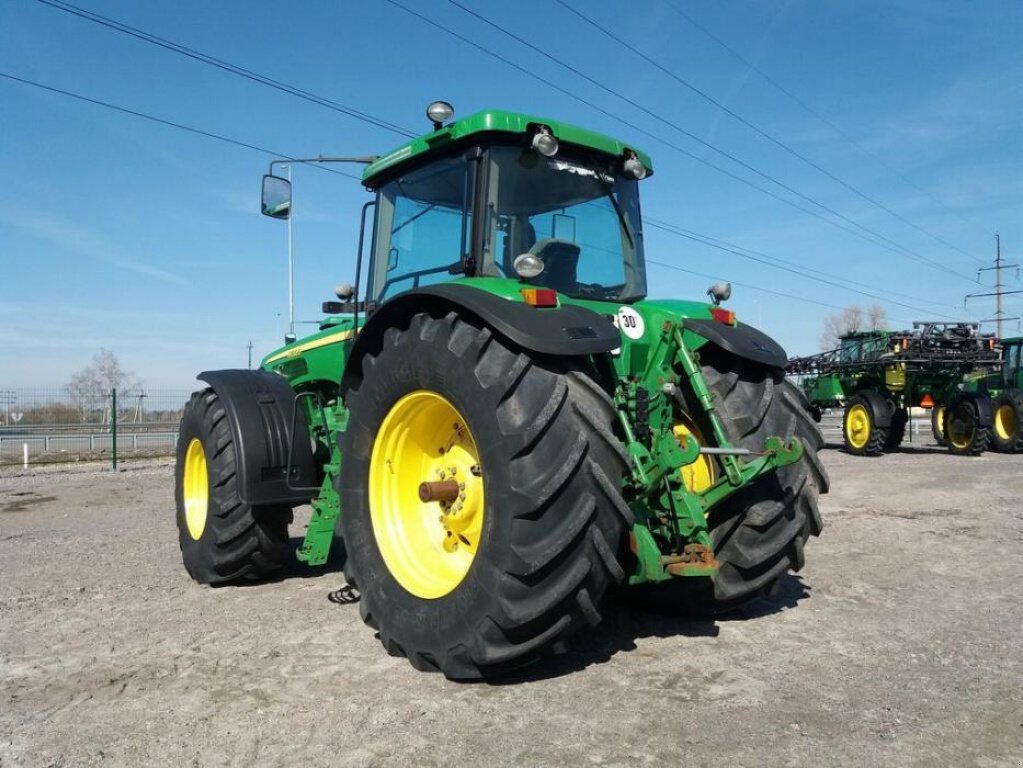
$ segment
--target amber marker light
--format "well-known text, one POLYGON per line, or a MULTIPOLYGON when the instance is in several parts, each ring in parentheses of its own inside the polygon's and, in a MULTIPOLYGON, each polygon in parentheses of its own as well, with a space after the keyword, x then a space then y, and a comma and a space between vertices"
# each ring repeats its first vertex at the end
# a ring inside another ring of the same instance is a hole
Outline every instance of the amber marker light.
POLYGON ((557 298, 557 293, 554 289, 540 288, 522 288, 521 292, 526 304, 535 307, 543 308, 550 307, 556 307, 558 303, 557 298))
POLYGON ((712 307, 710 310, 711 315, 714 320, 725 325, 734 326, 736 323, 736 316, 734 311, 725 309, 718 307, 712 307))

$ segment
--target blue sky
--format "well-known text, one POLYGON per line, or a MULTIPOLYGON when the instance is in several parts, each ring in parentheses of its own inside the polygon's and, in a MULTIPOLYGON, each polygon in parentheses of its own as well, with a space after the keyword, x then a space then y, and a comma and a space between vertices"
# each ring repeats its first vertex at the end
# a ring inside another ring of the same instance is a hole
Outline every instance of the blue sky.
MULTIPOLYGON (((1018 2, 727 2, 564 0, 668 70, 844 182, 839 183, 682 86, 675 78, 612 41, 554 0, 458 1, 585 74, 571 73, 447 1, 398 1, 604 110, 577 101, 387 3, 145 2, 78 0, 78 6, 417 131, 429 129, 423 110, 432 99, 449 99, 461 116, 488 106, 523 111, 585 125, 640 146, 653 156, 656 174, 642 185, 644 216, 859 283, 862 289, 912 306, 886 305, 893 326, 928 317, 992 318, 994 306, 981 298, 963 311, 963 294, 987 289, 968 279, 994 254, 993 233, 1000 232, 1006 259, 1019 262, 1023 240, 1023 5, 1018 2), (700 163, 679 148, 863 235, 862 239, 700 163), (804 195, 800 198, 677 131, 676 126, 804 195), (837 220, 806 197, 846 218, 837 220)), ((0 78, 0 387, 60 387, 102 347, 110 349, 151 388, 190 388, 199 369, 245 366, 250 338, 257 358, 279 344, 287 321, 286 227, 258 214, 259 181, 269 157, 0 78)), ((395 134, 219 70, 31 0, 1 0, 0 5, 0 72, 296 156, 383 153, 402 140, 395 134)), ((730 304, 745 321, 760 325, 796 354, 815 351, 823 317, 837 307, 875 300, 647 227, 647 258, 737 282, 730 304), (806 298, 815 304, 756 290, 753 286, 806 298)), ((336 283, 352 279, 359 209, 368 196, 357 182, 307 167, 295 171, 296 318, 312 322, 336 283)), ((701 298, 710 279, 651 265, 651 296, 701 298)), ((1023 300, 1008 297, 1006 311, 1023 314, 1023 300)))

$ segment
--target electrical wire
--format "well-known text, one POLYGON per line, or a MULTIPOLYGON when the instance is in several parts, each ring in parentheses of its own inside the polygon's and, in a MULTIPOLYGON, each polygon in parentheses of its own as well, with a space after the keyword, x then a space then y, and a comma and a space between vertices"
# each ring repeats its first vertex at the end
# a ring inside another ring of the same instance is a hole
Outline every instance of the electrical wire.
MULTIPOLYGON (((264 154, 289 160, 295 162, 295 158, 281 152, 159 117, 9 74, 0 71, 0 77, 49 92, 132 116, 264 154)), ((934 314, 913 306, 852 288, 847 285, 826 280, 806 274, 797 269, 784 266, 772 261, 785 261, 774 257, 757 258, 741 251, 738 247, 727 247, 722 241, 682 229, 668 222, 647 218, 645 222, 650 226, 704 245, 745 258, 844 290, 849 291, 927 314, 934 314)), ((733 280, 734 285, 833 309, 843 309, 837 305, 764 287, 733 280)), ((693 275, 715 280, 722 278, 653 259, 646 259, 647 263, 693 275)), ((361 181, 360 177, 320 165, 313 165, 316 169, 361 181)))
MULTIPOLYGON (((298 162, 295 157, 263 147, 197 128, 89 97, 2 72, 0 72, 0 77, 23 84, 91 104, 191 133, 293 162, 298 162)), ((317 164, 311 164, 315 168, 361 182, 361 177, 317 164)))
MULTIPOLYGON (((961 213, 950 208, 933 193, 918 185, 875 153, 870 151, 833 121, 814 109, 796 94, 751 62, 740 53, 680 8, 671 0, 662 0, 672 11, 734 57, 749 70, 755 73, 817 120, 828 127, 848 144, 866 157, 873 160, 906 185, 929 198, 947 213, 954 216, 969 226, 980 226, 978 222, 967 220, 961 213)), ((960 251, 972 259, 984 264, 982 259, 966 252, 960 251)))
POLYGON ((302 99, 407 138, 412 138, 417 134, 408 129, 367 113, 316 94, 185 46, 60 0, 36 0, 41 4, 64 12, 184 56, 302 99))
MULTIPOLYGON (((646 223, 652 227, 689 240, 703 244, 721 251, 729 253, 814 281, 907 309, 951 320, 957 320, 957 318, 917 307, 895 299, 887 299, 874 293, 853 288, 845 284, 808 274, 798 269, 771 262, 742 252, 736 249, 720 245, 695 233, 689 233, 684 230, 677 229, 669 224, 655 220, 645 219, 646 223)), ((664 262, 654 262, 662 265, 664 262)))
POLYGON ((941 244, 963 255, 982 263, 980 259, 968 253, 901 215, 873 197, 863 192, 818 163, 798 151, 788 144, 747 119, 673 71, 664 66, 657 61, 571 5, 565 0, 554 0, 559 4, 602 34, 625 48, 705 101, 781 149, 866 201, 908 226, 941 244))
MULTIPOLYGON (((976 282, 972 277, 965 275, 908 248, 882 234, 863 225, 805 194, 711 143, 701 138, 627 96, 613 89, 493 21, 455 0, 446 0, 452 5, 501 33, 585 80, 600 89, 625 102, 690 139, 787 191, 855 227, 892 246, 896 252, 967 281, 976 282)), ((393 0, 386 0, 395 5, 401 5, 393 0)))
MULTIPOLYGON (((777 264, 786 265, 802 272, 812 273, 826 278, 841 281, 842 286, 853 285, 866 289, 936 306, 946 308, 947 304, 900 291, 895 291, 854 280, 847 276, 822 270, 755 250, 715 237, 686 229, 678 225, 645 215, 642 219, 656 228, 670 228, 677 234, 698 238, 711 244, 723 247, 738 255, 746 255, 754 260, 767 260, 772 267, 777 264)), ((880 300, 889 301, 888 298, 872 296, 880 300)))

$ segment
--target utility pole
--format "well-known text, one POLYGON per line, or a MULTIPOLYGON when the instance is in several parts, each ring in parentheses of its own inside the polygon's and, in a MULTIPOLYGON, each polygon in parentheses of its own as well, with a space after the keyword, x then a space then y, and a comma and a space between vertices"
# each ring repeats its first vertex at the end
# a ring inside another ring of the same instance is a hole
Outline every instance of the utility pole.
MULTIPOLYGON (((978 282, 982 272, 995 271, 995 291, 969 294, 964 297, 964 310, 968 298, 994 296, 996 301, 996 311, 993 320, 996 324, 996 335, 998 339, 1003 338, 1003 320, 1019 320, 1019 317, 1005 317, 1003 309, 1002 296, 1023 293, 1023 290, 1006 291, 1003 287, 1002 269, 1015 269, 1018 281, 1020 272, 1020 264, 1003 264, 1000 249, 1000 235, 995 233, 996 245, 996 257, 993 266, 978 269, 978 282)), ((992 320, 986 320, 980 322, 992 322, 992 320)))
POLYGON ((248 369, 252 370, 252 356, 253 344, 250 338, 247 346, 248 352, 248 369))

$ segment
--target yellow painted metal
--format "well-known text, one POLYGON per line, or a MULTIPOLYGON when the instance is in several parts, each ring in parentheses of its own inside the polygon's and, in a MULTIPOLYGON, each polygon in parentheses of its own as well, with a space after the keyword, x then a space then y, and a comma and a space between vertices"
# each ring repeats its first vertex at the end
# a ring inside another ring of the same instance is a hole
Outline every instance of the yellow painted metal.
POLYGON ((945 424, 946 408, 942 406, 937 408, 936 423, 938 433, 943 435, 945 430, 945 424))
POLYGON ((947 433, 949 443, 956 448, 961 449, 968 449, 974 438, 975 428, 973 424, 960 419, 953 418, 948 422, 947 433))
POLYGON ((305 352, 333 344, 342 342, 352 338, 355 334, 354 330, 349 330, 336 333, 317 339, 307 342, 290 346, 284 350, 266 359, 265 364, 272 363, 284 359, 288 359, 298 357, 305 352))
POLYGON ((202 443, 198 438, 193 438, 189 444, 185 455, 182 485, 182 493, 185 510, 185 520, 187 529, 192 539, 198 541, 204 532, 207 520, 209 491, 207 463, 202 443))
POLYGON ((999 438, 1003 440, 1011 440, 1016 436, 1019 426, 1017 422, 1015 411, 1011 404, 1004 403, 996 409, 994 419, 994 429, 999 438))
POLYGON ((869 441, 872 427, 869 413, 864 405, 857 403, 850 408, 846 414, 844 428, 846 438, 850 445, 857 449, 863 449, 869 441))
POLYGON ((896 391, 905 389, 907 381, 907 372, 905 362, 885 368, 885 383, 888 389, 896 391))
POLYGON ((419 389, 399 399, 382 421, 372 449, 369 474, 369 501, 371 522, 378 549, 391 575, 410 593, 423 599, 435 599, 451 593, 465 578, 481 545, 485 515, 484 479, 476 443, 465 419, 448 400, 436 392, 419 389), (453 479, 459 484, 460 494, 454 502, 423 502, 418 494, 420 483, 453 479))
MULTIPOLYGON (((699 493, 713 485, 717 478, 717 470, 712 456, 705 454, 701 454, 693 463, 681 467, 682 478, 685 486, 690 492, 699 493)), ((698 445, 707 445, 699 429, 684 415, 673 427, 673 434, 684 446, 689 439, 695 439, 698 445)))

